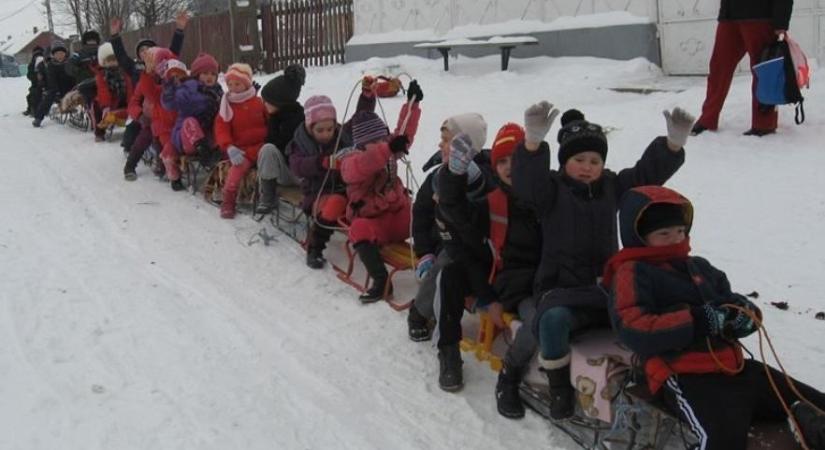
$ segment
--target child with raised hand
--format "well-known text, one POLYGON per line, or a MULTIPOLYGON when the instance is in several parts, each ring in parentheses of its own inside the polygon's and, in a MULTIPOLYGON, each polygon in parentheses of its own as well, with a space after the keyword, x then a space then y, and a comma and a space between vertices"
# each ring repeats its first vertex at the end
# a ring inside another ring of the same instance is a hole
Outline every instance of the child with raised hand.
POLYGON ((405 156, 414 138, 420 116, 419 102, 423 99, 423 94, 417 82, 412 81, 408 90, 408 102, 402 107, 395 131, 391 136, 387 125, 372 111, 358 111, 351 120, 355 151, 350 152, 340 160, 341 177, 347 185, 348 208, 346 217, 350 220, 349 238, 373 281, 373 285, 359 297, 362 303, 371 303, 383 298, 388 276, 380 251, 380 246, 388 243, 405 241, 409 236, 410 216, 410 197, 397 172, 397 160, 405 156))
POLYGON ((165 74, 162 101, 164 107, 177 112, 177 118, 172 131, 172 146, 167 153, 161 154, 169 180, 180 180, 179 158, 180 154, 195 155, 201 159, 201 164, 208 166, 213 162, 213 133, 214 122, 223 93, 223 89, 217 82, 219 67, 218 63, 210 54, 202 53, 193 61, 190 77, 185 77, 185 67, 176 64, 168 67, 165 74))
POLYGON ((253 84, 251 66, 243 63, 235 63, 230 66, 225 74, 227 89, 221 100, 218 115, 215 120, 215 137, 217 145, 226 153, 231 165, 223 191, 220 215, 226 219, 233 219, 236 211, 237 191, 243 178, 255 164, 259 152, 265 141, 267 133, 267 114, 264 105, 253 84))
POLYGON ((749 299, 732 291, 726 275, 703 258, 690 255, 689 233, 693 222, 693 207, 687 199, 675 191, 660 186, 643 186, 628 191, 621 200, 619 218, 623 248, 607 262, 603 282, 610 290, 609 313, 620 340, 640 357, 645 374, 645 382, 651 393, 659 395, 673 414, 681 417, 701 440, 701 448, 712 450, 743 450, 747 447, 748 433, 753 420, 783 421, 788 417, 770 385, 769 372, 782 396, 788 403, 810 449, 825 448, 825 416, 814 408, 825 409, 825 394, 793 379, 798 391, 814 404, 804 402, 792 391, 784 374, 753 359, 745 359, 738 341, 756 331, 754 317, 761 321, 761 312, 749 299))
POLYGON ((536 277, 535 294, 538 301, 533 328, 539 340, 541 367, 548 377, 551 402, 551 417, 558 420, 570 417, 574 411, 574 390, 570 383, 570 333, 575 331, 608 325, 606 294, 598 283, 605 263, 618 249, 616 219, 618 199, 629 189, 642 185, 660 185, 666 182, 684 162, 684 146, 695 118, 679 108, 665 112, 668 135, 655 138, 649 145, 635 166, 616 173, 604 168, 608 147, 607 137, 599 125, 586 121, 583 114, 575 110, 568 110, 562 118, 562 127, 558 134, 559 149, 558 153, 559 171, 550 170, 550 150, 544 139, 559 112, 547 101, 530 106, 525 112, 526 141, 516 149, 512 168, 513 192, 536 212, 542 228, 542 254, 536 277))
POLYGON ((94 107, 102 109, 99 114, 101 121, 95 129, 95 139, 97 143, 103 141, 108 125, 112 119, 108 115, 116 110, 125 110, 134 92, 134 83, 131 74, 119 65, 111 44, 107 42, 98 47, 98 63, 100 68, 95 74, 97 91, 96 101, 94 107))

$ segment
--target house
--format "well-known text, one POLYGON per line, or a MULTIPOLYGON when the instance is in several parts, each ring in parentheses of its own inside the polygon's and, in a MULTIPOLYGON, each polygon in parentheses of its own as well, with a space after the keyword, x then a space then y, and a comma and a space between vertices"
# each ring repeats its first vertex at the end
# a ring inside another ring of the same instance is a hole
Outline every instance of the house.
POLYGON ((64 41, 68 45, 70 41, 50 31, 41 31, 35 35, 27 42, 19 40, 7 50, 3 50, 7 53, 13 55, 16 61, 20 64, 27 64, 30 62, 33 49, 37 46, 44 48, 49 47, 53 41, 58 40, 64 41))

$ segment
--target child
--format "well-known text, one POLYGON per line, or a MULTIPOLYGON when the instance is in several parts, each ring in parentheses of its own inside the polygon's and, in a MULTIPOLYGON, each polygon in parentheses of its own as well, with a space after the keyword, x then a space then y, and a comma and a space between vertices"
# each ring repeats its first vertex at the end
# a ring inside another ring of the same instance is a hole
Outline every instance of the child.
POLYGON ((258 153, 265 141, 267 131, 266 124, 267 117, 265 107, 253 84, 251 66, 241 63, 235 63, 230 66, 225 75, 227 91, 222 97, 218 115, 215 120, 215 137, 217 145, 225 152, 232 164, 224 187, 220 214, 222 218, 232 219, 235 215, 238 188, 243 178, 254 165, 258 157, 258 153))
POLYGON ((97 98, 94 107, 100 109, 100 113, 95 115, 100 117, 103 126, 99 123, 95 130, 95 142, 102 142, 106 132, 105 123, 109 112, 126 108, 134 90, 132 77, 124 70, 120 68, 111 44, 107 42, 98 47, 98 63, 100 68, 96 73, 97 98))
POLYGON ((347 185, 347 195, 349 202, 347 209, 347 217, 350 223, 349 238, 373 281, 373 286, 359 297, 362 303, 370 303, 383 299, 385 287, 391 290, 391 286, 387 286, 388 275, 378 246, 392 242, 402 242, 409 237, 410 215, 410 199, 406 189, 397 174, 397 160, 408 153, 408 148, 414 138, 420 116, 419 103, 424 96, 417 82, 413 80, 408 89, 408 103, 402 107, 393 137, 390 137, 386 124, 372 111, 358 111, 351 120, 354 145, 356 150, 345 155, 340 162, 341 177, 347 185))
MULTIPOLYGON (((791 409, 810 449, 825 448, 825 417, 790 391, 788 382, 782 373, 751 359, 745 360, 738 340, 755 332, 757 326, 749 315, 726 305, 735 305, 761 317, 759 309, 744 296, 732 291, 725 274, 704 259, 690 255, 689 234, 693 218, 693 208, 689 201, 675 191, 658 186, 645 186, 630 190, 622 199, 620 207, 620 224, 623 249, 609 260, 604 275, 604 284, 611 289, 609 312, 619 339, 642 359, 647 385, 651 393, 661 395, 668 408, 686 421, 700 440, 700 449, 745 450, 752 421, 756 418, 782 422, 787 416, 770 385, 766 370, 770 373, 784 399, 790 403, 797 402, 791 409)), ((825 394, 793 379, 800 393, 820 409, 825 408, 825 394)))
POLYGON ((537 310, 532 326, 538 337, 541 351, 540 362, 549 379, 551 417, 557 421, 573 415, 574 390, 570 383, 570 367, 569 340, 571 332, 592 327, 607 326, 606 295, 598 284, 598 279, 608 258, 617 251, 616 213, 618 200, 623 193, 637 185, 664 184, 684 162, 684 146, 694 118, 679 108, 665 114, 669 136, 655 137, 635 166, 616 173, 604 168, 608 147, 606 136, 600 126, 586 121, 580 112, 571 109, 562 116, 562 128, 558 133, 560 171, 549 171, 550 161, 549 147, 543 140, 558 113, 548 102, 541 102, 525 110, 526 140, 516 149, 512 171, 513 192, 534 210, 542 226, 542 257, 537 271, 534 291, 538 299, 537 310))
POLYGON ((297 128, 293 139, 288 145, 287 152, 290 156, 290 166, 294 174, 301 178, 301 185, 304 196, 302 207, 307 216, 312 218, 307 243, 306 265, 311 268, 321 269, 324 265, 323 251, 339 218, 345 214, 347 202, 346 187, 336 163, 336 142, 340 148, 352 147, 352 138, 337 121, 337 113, 330 99, 325 96, 313 96, 308 99, 303 108, 305 115, 304 126, 297 128))
POLYGON ((75 84, 75 80, 66 72, 67 49, 65 45, 62 41, 57 40, 52 43, 51 48, 51 57, 46 66, 46 91, 34 114, 34 118, 32 125, 37 128, 41 126, 42 121, 49 112, 53 103, 59 100, 73 88, 75 84))
POLYGON ((30 82, 28 94, 26 98, 27 102, 27 108, 23 114, 29 116, 34 114, 42 98, 45 83, 45 79, 42 77, 40 68, 45 62, 44 48, 36 44, 32 51, 32 55, 27 70, 27 77, 30 82))
POLYGON ((304 112, 302 106, 297 101, 306 77, 305 70, 299 65, 291 65, 285 68, 284 73, 270 80, 261 90, 261 97, 267 110, 267 130, 266 143, 258 154, 257 160, 260 197, 256 213, 261 214, 267 214, 276 209, 278 204, 277 185, 295 185, 296 183, 289 169, 287 146, 304 120, 304 112))
POLYGON ((217 81, 219 66, 216 60, 210 55, 203 53, 192 62, 191 78, 181 80, 173 74, 171 65, 166 71, 162 101, 164 108, 177 112, 177 118, 172 131, 172 146, 167 148, 171 151, 160 154, 166 169, 166 173, 170 180, 180 179, 179 157, 180 153, 199 156, 203 165, 210 165, 212 153, 212 132, 223 91, 217 81))

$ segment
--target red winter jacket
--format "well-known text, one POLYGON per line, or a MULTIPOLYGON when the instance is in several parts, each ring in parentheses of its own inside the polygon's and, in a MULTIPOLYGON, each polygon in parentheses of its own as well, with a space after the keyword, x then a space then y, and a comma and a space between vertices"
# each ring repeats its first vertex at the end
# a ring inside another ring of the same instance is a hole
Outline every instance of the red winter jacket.
POLYGON ((123 69, 119 69, 121 75, 124 81, 126 92, 126 96, 125 101, 121 101, 122 99, 113 96, 105 79, 104 73, 104 69, 101 68, 96 71, 95 79, 96 77, 97 95, 96 99, 101 108, 108 108, 112 110, 118 109, 122 102, 130 104, 134 93, 134 88, 131 76, 123 69))
MULTIPOLYGON (((341 160, 340 167, 341 176, 347 185, 347 194, 349 201, 347 216, 349 220, 355 217, 376 217, 388 212, 395 212, 405 208, 410 208, 411 199, 406 189, 397 175, 397 162, 386 141, 373 144, 369 144, 361 151, 353 151, 341 160)), ((408 137, 411 146, 418 126, 421 112, 417 102, 413 104, 404 134, 408 137)), ((399 134, 407 113, 409 104, 405 104, 400 112, 395 134, 399 134)))
MULTIPOLYGON (((139 106, 142 97, 144 105, 149 104, 151 109, 152 127, 153 136, 159 139, 164 146, 171 138, 171 133, 177 117, 177 113, 163 108, 160 101, 162 90, 162 86, 156 81, 156 77, 145 72, 142 72, 137 87, 129 107, 130 115, 134 120, 139 114, 132 116, 139 106)), ((146 113, 145 108, 142 112, 146 113)))
POLYGON ((230 122, 225 121, 220 115, 216 116, 214 130, 216 143, 225 153, 230 145, 235 145, 243 150, 247 159, 256 164, 259 151, 265 142, 267 135, 267 115, 265 107, 261 98, 256 96, 243 102, 230 104, 234 115, 230 122))

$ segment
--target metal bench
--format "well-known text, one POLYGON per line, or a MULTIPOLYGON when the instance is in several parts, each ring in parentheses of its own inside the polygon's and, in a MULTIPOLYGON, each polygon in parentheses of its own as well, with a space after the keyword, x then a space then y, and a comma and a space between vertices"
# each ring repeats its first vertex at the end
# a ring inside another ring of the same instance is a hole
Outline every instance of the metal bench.
POLYGON ((449 63, 448 59, 450 50, 457 48, 480 47, 496 47, 500 49, 501 55, 501 70, 504 71, 508 70, 511 51, 515 48, 522 45, 538 45, 538 39, 528 36, 510 36, 506 37, 494 37, 487 40, 477 40, 467 39, 449 40, 431 43, 421 43, 414 46, 415 48, 428 49, 437 49, 443 58, 444 70, 449 72, 449 63))

